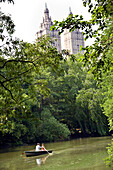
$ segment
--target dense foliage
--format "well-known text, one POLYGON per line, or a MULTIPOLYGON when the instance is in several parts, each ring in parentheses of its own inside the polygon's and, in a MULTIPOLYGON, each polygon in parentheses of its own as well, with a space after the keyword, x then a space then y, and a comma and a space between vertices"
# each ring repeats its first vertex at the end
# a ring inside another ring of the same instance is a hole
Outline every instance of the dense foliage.
POLYGON ((49 110, 50 109, 45 108, 47 109, 44 109, 41 113, 41 120, 39 126, 37 128, 37 141, 43 142, 43 141, 47 142, 51 142, 55 141, 64 140, 69 138, 70 132, 67 126, 66 125, 61 123, 56 119, 54 118, 56 117, 52 116, 49 110))
MULTIPOLYGON (((37 99, 26 100, 25 104, 25 108, 29 108, 29 115, 27 119, 21 117, 21 111, 16 109, 15 113, 18 115, 14 118, 12 117, 7 120, 10 122, 10 128, 7 127, 7 123, 6 126, 8 130, 5 134, 1 132, 1 144, 10 143, 16 144, 29 143, 33 143, 37 141, 44 142, 53 141, 64 140, 68 139, 70 135, 75 137, 82 136, 101 136, 109 134, 108 123, 106 116, 103 113, 103 109, 102 105, 104 101, 103 92, 107 92, 107 89, 99 88, 96 84, 96 80, 93 79, 93 75, 88 73, 87 68, 83 68, 82 63, 79 62, 80 55, 76 56, 76 61, 74 62, 68 59, 68 61, 62 61, 59 66, 64 70, 58 74, 51 71, 51 67, 45 68, 47 69, 42 68, 40 74, 35 75, 34 83, 38 81, 42 82, 46 82, 46 87, 49 91, 48 95, 43 95, 45 94, 38 90, 34 97, 37 99)), ((28 91, 29 86, 21 86, 22 89, 26 89, 26 96, 28 91)))
POLYGON ((113 153, 113 138, 110 145, 109 143, 109 147, 108 145, 107 150, 108 148, 107 152, 109 156, 107 157, 105 161, 106 161, 106 165, 112 167, 113 169, 113 155, 112 157, 113 153))
POLYGON ((43 92, 42 93, 42 94, 47 95, 49 92, 44 81, 37 80, 34 81, 36 74, 40 74, 41 70, 41 68, 44 68, 51 67, 51 71, 55 71, 59 72, 59 66, 60 60, 64 59, 63 58, 62 55, 57 52, 56 48, 53 48, 52 43, 49 37, 45 39, 44 37, 43 37, 39 39, 33 44, 21 41, 17 38, 13 38, 13 34, 15 30, 15 26, 9 15, 8 16, 1 12, 0 20, 1 22, 0 34, 0 38, 2 43, 0 47, 1 47, 0 52, 0 124, 0 128, 4 133, 11 129, 12 123, 11 125, 11 120, 12 116, 14 118, 20 116, 25 116, 29 115, 29 107, 25 107, 25 102, 29 100, 31 100, 29 101, 36 100, 35 94, 39 91, 43 92))

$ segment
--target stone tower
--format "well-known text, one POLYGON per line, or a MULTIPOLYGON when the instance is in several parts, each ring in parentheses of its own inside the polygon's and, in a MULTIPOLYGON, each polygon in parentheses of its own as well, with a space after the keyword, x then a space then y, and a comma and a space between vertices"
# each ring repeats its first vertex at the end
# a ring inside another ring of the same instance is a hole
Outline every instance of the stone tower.
MULTIPOLYGON (((79 52, 80 48, 80 46, 83 46, 84 48, 84 38, 82 33, 77 29, 74 30, 76 31, 71 32, 70 33, 68 29, 65 29, 64 34, 64 43, 65 49, 69 50, 71 54, 77 54, 79 52)), ((69 10, 69 15, 72 14, 71 9, 70 7, 69 10)), ((83 53, 83 51, 80 51, 80 53, 83 53)))
POLYGON ((51 19, 51 17, 49 17, 49 11, 47 7, 47 5, 45 2, 45 7, 43 21, 40 25, 40 30, 35 34, 37 34, 37 38, 42 36, 45 35, 50 35, 50 37, 54 40, 56 41, 53 42, 53 46, 55 46, 57 48, 58 52, 61 52, 61 38, 58 33, 60 31, 58 30, 54 30, 50 31, 50 27, 54 24, 53 23, 51 19))

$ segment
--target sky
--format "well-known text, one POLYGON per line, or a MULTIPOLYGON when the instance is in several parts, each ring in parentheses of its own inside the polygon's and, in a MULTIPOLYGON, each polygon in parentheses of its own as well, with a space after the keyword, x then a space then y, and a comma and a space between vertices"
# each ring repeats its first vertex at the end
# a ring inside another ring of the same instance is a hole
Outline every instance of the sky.
MULTIPOLYGON (((32 43, 36 38, 36 32, 39 31, 40 24, 43 20, 45 5, 46 2, 49 10, 49 14, 51 17, 53 22, 55 20, 61 21, 67 17, 69 13, 69 7, 71 7, 71 10, 74 15, 79 14, 84 16, 84 19, 88 20, 90 18, 90 14, 87 12, 87 8, 83 7, 82 2, 82 0, 15 0, 15 4, 1 3, 0 5, 3 12, 5 12, 5 14, 11 14, 11 15, 16 27, 14 28, 16 29, 15 36, 20 39, 32 43)), ((92 40, 85 42, 86 45, 88 45, 92 40)))

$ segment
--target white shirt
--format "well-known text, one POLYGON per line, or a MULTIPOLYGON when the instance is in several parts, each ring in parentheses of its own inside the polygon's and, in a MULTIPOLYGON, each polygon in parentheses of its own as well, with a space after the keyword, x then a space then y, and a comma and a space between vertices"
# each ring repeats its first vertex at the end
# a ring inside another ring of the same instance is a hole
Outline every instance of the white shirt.
POLYGON ((40 151, 41 147, 42 146, 38 145, 36 147, 36 151, 40 151))

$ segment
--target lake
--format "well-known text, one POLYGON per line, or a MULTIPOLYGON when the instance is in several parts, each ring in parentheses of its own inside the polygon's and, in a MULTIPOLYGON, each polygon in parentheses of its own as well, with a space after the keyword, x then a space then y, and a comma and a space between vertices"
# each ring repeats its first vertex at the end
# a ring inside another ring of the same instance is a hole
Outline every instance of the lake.
POLYGON ((45 145, 46 149, 52 149, 54 153, 41 156, 31 157, 25 157, 24 153, 23 152, 28 150, 32 150, 36 147, 34 145, 30 146, 24 146, 12 148, 5 149, 1 149, 0 152, 0 170, 23 170, 27 169, 32 170, 30 169, 37 170, 87 170, 110 170, 110 168, 106 168, 104 162, 105 157, 107 156, 106 149, 107 144, 111 142, 111 137, 93 137, 89 138, 82 138, 76 139, 69 141, 50 143, 46 143, 45 145))

